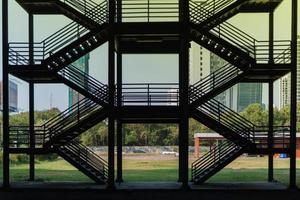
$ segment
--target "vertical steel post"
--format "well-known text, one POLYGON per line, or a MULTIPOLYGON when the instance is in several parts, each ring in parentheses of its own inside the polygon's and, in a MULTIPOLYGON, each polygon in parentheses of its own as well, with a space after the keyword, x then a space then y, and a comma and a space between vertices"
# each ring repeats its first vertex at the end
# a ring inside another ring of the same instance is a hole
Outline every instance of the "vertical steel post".
POLYGON ((114 104, 115 92, 115 52, 114 50, 115 46, 114 29, 115 9, 115 0, 110 0, 109 3, 109 22, 112 27, 112 34, 109 40, 108 55, 108 75, 109 97, 109 106, 108 127, 108 163, 109 167, 108 172, 108 188, 111 189, 115 188, 115 172, 114 168, 115 164, 114 160, 115 134, 115 108, 114 104))
POLYGON ((297 20, 297 4, 298 4, 297 0, 292 0, 292 5, 291 7, 292 11, 291 18, 292 16, 291 22, 292 20, 291 27, 291 37, 292 41, 291 48, 291 64, 292 68, 291 73, 291 86, 290 119, 291 123, 290 140, 290 183, 289 187, 292 189, 296 188, 296 136, 297 114, 297 20))
MULTIPOLYGON (((33 149, 35 146, 34 119, 34 84, 33 82, 29 82, 29 126, 30 138, 30 142, 29 147, 33 149)), ((34 19, 32 14, 29 14, 29 59, 30 65, 34 65, 34 19)), ((30 157, 29 162, 29 179, 30 181, 34 181, 35 177, 35 171, 34 158, 34 154, 30 154, 29 157, 30 157)))
MULTIPOLYGON (((273 159, 273 155, 275 155, 271 152, 273 149, 273 132, 274 116, 273 103, 274 105, 273 83, 272 79, 268 84, 269 84, 269 103, 268 101, 269 107, 269 116, 268 121, 269 119, 268 125, 269 123, 268 132, 268 147, 270 152, 268 156, 268 181, 271 182, 274 180, 273 159)), ((274 14, 273 10, 270 10, 269 15, 269 64, 272 65, 274 64, 274 38, 274 14)))
MULTIPOLYGON (((123 131, 122 123, 118 115, 117 124, 117 176, 116 181, 120 183, 121 182, 123 182, 122 171, 122 157, 123 131)), ((118 52, 117 55, 117 109, 120 109, 122 105, 122 56, 121 52, 118 52)))
MULTIPOLYGON (((116 181, 120 183, 123 182, 122 167, 122 151, 123 131, 123 125, 118 115, 117 124, 117 176, 116 181)), ((122 105, 122 54, 121 52, 117 52, 117 109, 120 109, 122 105)), ((120 24, 122 23, 122 2, 121 0, 117 0, 117 23, 120 24)))
POLYGON ((179 9, 180 13, 179 17, 181 29, 180 43, 179 62, 179 95, 180 93, 179 100, 180 98, 179 104, 181 115, 181 119, 179 125, 179 181, 182 182, 182 188, 188 188, 188 173, 189 175, 188 168, 188 151, 189 143, 188 145, 189 131, 189 105, 188 107, 189 99, 188 91, 189 85, 189 43, 188 34, 189 14, 189 0, 181 0, 179 9))
POLYGON ((8 66, 8 13, 8 0, 3 0, 2 3, 2 31, 3 59, 3 71, 2 78, 3 84, 2 82, 3 92, 3 187, 9 187, 10 183, 9 164, 9 87, 8 66))
POLYGON ((268 156, 268 181, 270 182, 274 181, 273 164, 273 130, 274 116, 273 101, 274 103, 273 87, 273 81, 270 81, 269 84, 269 110, 269 117, 268 137, 268 144, 269 152, 270 152, 268 156))

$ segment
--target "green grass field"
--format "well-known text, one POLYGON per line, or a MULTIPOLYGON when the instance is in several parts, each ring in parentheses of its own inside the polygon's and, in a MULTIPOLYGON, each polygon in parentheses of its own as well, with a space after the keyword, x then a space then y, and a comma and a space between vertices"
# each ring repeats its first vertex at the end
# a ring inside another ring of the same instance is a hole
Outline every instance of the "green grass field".
MULTIPOLYGON (((124 155, 123 168, 124 181, 177 181, 178 175, 178 158, 171 156, 135 154, 133 155, 124 155)), ((229 165, 210 179, 209 182, 241 182, 262 181, 266 181, 267 177, 267 157, 241 157, 229 165)), ((58 160, 49 162, 38 162, 36 165, 36 177, 37 181, 80 181, 87 182, 91 181, 90 179, 63 160, 59 158, 58 160)), ((288 184, 289 170, 288 172, 289 159, 274 159, 275 175, 275 179, 285 184, 288 184)), ((28 165, 24 164, 19 165, 11 165, 11 181, 25 181, 28 177, 28 165)), ((298 185, 300 185, 300 168, 298 171, 298 185)), ((296 160, 299 167, 300 165, 300 160, 296 160)), ((193 161, 192 154, 191 156, 190 163, 193 161)), ((2 179, 2 172, 0 172, 0 179, 2 179)))

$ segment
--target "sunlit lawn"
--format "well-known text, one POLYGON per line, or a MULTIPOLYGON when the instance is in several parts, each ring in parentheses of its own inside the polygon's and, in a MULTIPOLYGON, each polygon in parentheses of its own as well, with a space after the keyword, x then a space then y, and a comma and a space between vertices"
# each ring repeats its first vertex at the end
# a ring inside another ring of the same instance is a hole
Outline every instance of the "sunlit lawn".
MULTIPOLYGON (((140 154, 136 154, 134 155, 124 155, 123 168, 124 181, 177 181, 178 175, 178 158, 171 156, 140 154)), ((210 179, 209 182, 239 182, 262 181, 266 181, 267 177, 267 157, 241 157, 229 165, 210 179)), ((40 162, 36 163, 36 177, 37 181, 78 181, 89 182, 90 179, 63 160, 59 158, 58 160, 49 162, 40 162)), ((283 183, 288 184, 289 170, 288 172, 289 159, 282 159, 276 158, 274 162, 275 170, 275 179, 283 183)), ((25 181, 28 177, 28 165, 23 164, 19 165, 11 165, 11 173, 12 181, 25 181)), ((300 185, 300 168, 298 171, 298 185, 300 185)), ((299 167, 300 165, 300 160, 296 160, 299 167)), ((193 161, 192 154, 191 156, 190 163, 193 161)), ((0 178, 2 178, 2 172, 0 172, 0 178)))

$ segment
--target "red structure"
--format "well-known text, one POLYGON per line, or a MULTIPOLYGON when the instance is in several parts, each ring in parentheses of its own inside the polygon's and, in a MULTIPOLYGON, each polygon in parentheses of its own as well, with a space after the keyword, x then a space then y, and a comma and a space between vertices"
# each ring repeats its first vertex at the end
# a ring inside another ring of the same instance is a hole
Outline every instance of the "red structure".
MULTIPOLYGON (((209 145, 209 149, 210 149, 214 146, 214 142, 216 142, 226 140, 225 138, 217 133, 195 133, 194 136, 194 155, 197 159, 200 155, 201 151, 200 149, 202 140, 203 141, 207 141, 209 145)), ((297 143, 296 147, 296 157, 299 158, 300 158, 300 133, 297 133, 296 139, 297 143)), ((261 137, 261 139, 260 143, 263 144, 267 143, 267 138, 265 137, 261 137)), ((288 139, 283 139, 286 140, 288 139)))

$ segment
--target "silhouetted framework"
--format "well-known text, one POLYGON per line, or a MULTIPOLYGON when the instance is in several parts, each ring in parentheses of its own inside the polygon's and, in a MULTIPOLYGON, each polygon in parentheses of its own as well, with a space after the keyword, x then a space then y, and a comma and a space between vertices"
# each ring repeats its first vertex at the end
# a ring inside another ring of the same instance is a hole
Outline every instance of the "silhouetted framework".
POLYGON ((291 24, 292 40, 274 40, 274 11, 283 0, 208 0, 203 2, 183 0, 109 0, 16 0, 28 13, 29 34, 28 42, 18 43, 8 40, 8 0, 3 0, 3 104, 3 182, 5 187, 9 187, 9 154, 26 153, 30 155, 30 180, 34 180, 34 155, 52 153, 56 153, 93 180, 100 184, 107 184, 108 188, 114 188, 115 181, 122 182, 122 142, 123 138, 122 127, 123 123, 179 123, 179 170, 178 179, 184 189, 189 186, 188 141, 188 119, 192 117, 201 123, 225 137, 227 141, 216 146, 193 163, 191 167, 192 180, 193 184, 201 184, 243 153, 269 155, 269 181, 273 181, 273 154, 278 153, 288 153, 290 157, 290 187, 295 187, 296 173, 295 153, 296 149, 296 116, 297 0, 292 0, 291 24), (124 83, 122 79, 122 54, 140 54, 159 53, 164 54, 171 53, 179 55, 179 75, 177 83, 124 83), (239 82, 263 82, 269 84, 269 126, 264 127, 257 126, 213 98, 239 82), (34 125, 34 87, 35 83, 63 83, 86 97, 39 127, 34 125), (8 79, 9 74, 29 82, 29 126, 9 126, 8 79), (195 42, 227 61, 229 63, 194 84, 189 84, 189 50, 191 41, 195 42), (273 126, 273 84, 275 80, 291 72, 291 125, 286 127, 273 126), (108 84, 103 83, 73 66, 73 62, 102 45, 108 41, 108 84), (259 41, 228 22, 227 20, 239 13, 258 13, 269 13, 269 41, 259 41), (77 136, 108 117, 108 161, 102 158, 76 140, 77 136), (73 21, 39 43, 34 41, 34 31, 34 16, 44 14, 63 14, 73 21), (117 147, 117 171, 115 180, 115 143, 117 147))

